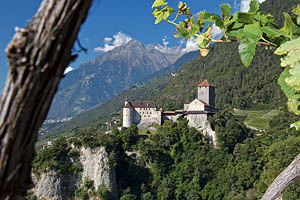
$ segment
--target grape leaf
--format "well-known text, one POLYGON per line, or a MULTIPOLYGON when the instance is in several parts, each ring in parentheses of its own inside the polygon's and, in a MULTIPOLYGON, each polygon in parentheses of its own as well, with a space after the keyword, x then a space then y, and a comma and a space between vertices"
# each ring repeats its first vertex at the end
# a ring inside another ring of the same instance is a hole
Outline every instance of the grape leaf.
POLYGON ((249 24, 253 23, 253 19, 255 15, 254 13, 253 13, 237 12, 237 21, 243 23, 249 24))
POLYGON ((296 114, 300 114, 300 110, 298 108, 300 105, 300 94, 297 94, 297 90, 294 89, 294 88, 287 84, 286 79, 290 78, 291 76, 291 74, 289 72, 291 68, 289 66, 285 68, 285 69, 281 74, 278 80, 278 84, 279 84, 282 90, 287 97, 288 98, 288 102, 287 103, 289 111, 293 112, 296 114))
POLYGON ((300 121, 298 121, 293 123, 292 122, 291 126, 296 128, 296 130, 300 130, 300 121))
POLYGON ((221 4, 220 7, 222 14, 223 21, 227 21, 225 20, 229 19, 231 10, 231 5, 229 4, 221 4))
POLYGON ((261 28, 262 32, 268 35, 268 37, 275 37, 273 36, 277 37, 282 36, 289 37, 286 33, 280 30, 270 26, 266 26, 261 28))
POLYGON ((243 64, 247 67, 250 65, 255 54, 255 51, 257 43, 260 39, 262 37, 262 33, 260 29, 259 23, 254 23, 256 24, 245 25, 244 28, 243 32, 244 36, 239 45, 239 53, 243 64))
POLYGON ((288 54, 283 58, 281 60, 281 66, 290 66, 291 68, 295 68, 300 62, 300 37, 296 39, 289 41, 281 45, 280 46, 275 52, 275 54, 280 55, 288 54))
POLYGON ((286 95, 288 98, 288 103, 289 110, 297 114, 300 114, 299 105, 300 107, 300 93, 299 95, 300 87, 300 38, 299 38, 287 42, 281 45, 280 46, 275 52, 275 54, 281 55, 288 54, 283 58, 281 58, 281 66, 286 66, 286 67, 283 73, 281 74, 279 83, 283 91, 286 95), (281 80, 283 79, 284 81, 281 80))
POLYGON ((294 23, 290 15, 289 14, 284 12, 283 14, 284 14, 285 19, 283 28, 281 28, 282 31, 286 33, 290 37, 288 38, 293 39, 293 35, 296 34, 300 34, 300 28, 296 25, 294 23))
POLYGON ((224 23, 219 15, 218 15, 214 13, 210 13, 206 12, 205 15, 206 22, 207 21, 214 22, 216 25, 217 26, 222 29, 223 27, 224 29, 224 23))
POLYGON ((298 91, 300 91, 300 64, 296 66, 295 67, 295 68, 289 70, 289 72, 291 76, 286 78, 285 80, 288 85, 292 87, 298 91))
POLYGON ((161 6, 166 5, 168 4, 164 2, 166 1, 164 0, 154 0, 156 1, 152 4, 152 8, 161 6))
POLYGON ((250 3, 250 8, 248 12, 256 12, 259 8, 259 2, 256 0, 252 0, 250 3))
POLYGON ((300 16, 300 5, 294 5, 292 11, 293 13, 299 16, 300 16))
POLYGON ((239 52, 242 63, 247 67, 250 65, 255 54, 256 44, 257 43, 249 42, 247 38, 243 38, 240 42, 239 47, 239 52))

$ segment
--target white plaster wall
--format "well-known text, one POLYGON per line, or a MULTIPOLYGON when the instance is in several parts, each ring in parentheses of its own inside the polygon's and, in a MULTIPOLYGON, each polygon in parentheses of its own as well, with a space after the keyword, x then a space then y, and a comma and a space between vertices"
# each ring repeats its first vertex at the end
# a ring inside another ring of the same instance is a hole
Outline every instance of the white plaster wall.
POLYGON ((156 108, 149 108, 145 109, 141 108, 143 109, 139 109, 140 120, 137 122, 138 126, 145 127, 151 126, 154 123, 161 124, 161 111, 156 111, 156 108))
POLYGON ((184 111, 187 111, 189 108, 189 104, 184 104, 184 111))
POLYGON ((131 115, 132 113, 130 108, 123 108, 123 127, 130 127, 132 122, 132 117, 131 115))
POLYGON ((204 110, 204 106, 205 108, 204 104, 197 99, 194 100, 190 103, 188 107, 188 111, 200 111, 204 110))

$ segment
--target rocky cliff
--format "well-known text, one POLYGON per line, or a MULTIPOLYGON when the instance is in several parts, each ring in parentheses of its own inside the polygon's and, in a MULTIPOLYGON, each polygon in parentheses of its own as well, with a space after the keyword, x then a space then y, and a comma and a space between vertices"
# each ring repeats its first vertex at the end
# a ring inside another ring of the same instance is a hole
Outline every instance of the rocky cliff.
MULTIPOLYGON (((109 189, 112 193, 113 194, 117 194, 117 190, 116 176, 115 169, 110 166, 108 158, 108 155, 104 147, 96 148, 95 149, 87 148, 82 147, 81 150, 80 162, 82 163, 83 167, 83 171, 81 175, 82 182, 86 176, 87 177, 94 182, 94 186, 96 189, 100 186, 104 186, 109 189)), ((113 196, 117 199, 117 195, 113 196)))
POLYGON ((105 186, 110 193, 113 199, 118 199, 116 178, 116 174, 114 168, 109 164, 108 155, 104 147, 100 147, 92 149, 90 148, 81 147, 79 160, 82 165, 83 169, 81 173, 75 174, 76 173, 68 174, 60 174, 55 171, 51 171, 46 173, 42 173, 38 176, 33 173, 33 180, 35 184, 34 191, 34 195, 39 199, 48 199, 61 200, 70 198, 74 197, 75 191, 79 191, 83 186, 85 180, 90 180, 96 190, 101 186, 105 186))

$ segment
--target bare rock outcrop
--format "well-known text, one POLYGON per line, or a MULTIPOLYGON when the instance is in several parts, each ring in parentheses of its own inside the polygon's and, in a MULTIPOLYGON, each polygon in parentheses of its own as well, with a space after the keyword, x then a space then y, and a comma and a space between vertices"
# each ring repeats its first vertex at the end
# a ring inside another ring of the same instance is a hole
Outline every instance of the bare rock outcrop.
POLYGON ((66 197, 73 196, 74 192, 79 185, 78 179, 78 175, 74 174, 70 175, 61 175, 57 173, 54 171, 49 171, 51 172, 41 174, 40 177, 33 176, 33 178, 35 185, 34 191, 35 195, 36 196, 40 199, 45 199, 62 200, 66 197))
POLYGON ((109 162, 108 155, 104 147, 93 148, 95 149, 89 148, 81 147, 79 160, 82 165, 83 169, 81 173, 64 174, 60 174, 54 171, 39 174, 39 176, 33 174, 33 180, 35 184, 33 191, 35 196, 39 199, 46 199, 61 200, 70 198, 74 197, 75 191, 81 187, 84 180, 87 176, 88 179, 93 181, 95 189, 97 190, 99 186, 104 186, 111 192, 113 199, 118 199, 116 177, 115 169, 111 166, 109 162))
POLYGON ((114 194, 118 193, 117 192, 116 176, 115 169, 109 164, 108 155, 104 147, 99 147, 94 149, 81 147, 80 153, 81 151, 80 160, 81 164, 82 162, 83 167, 83 171, 81 175, 82 179, 82 180, 86 177, 87 177, 94 182, 94 186, 96 189, 100 186, 103 185, 107 188, 114 194))

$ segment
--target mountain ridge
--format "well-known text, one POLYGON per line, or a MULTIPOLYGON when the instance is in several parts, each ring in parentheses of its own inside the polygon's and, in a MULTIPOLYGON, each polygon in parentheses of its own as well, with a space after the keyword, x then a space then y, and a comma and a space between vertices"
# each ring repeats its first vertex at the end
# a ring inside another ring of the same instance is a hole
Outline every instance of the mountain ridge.
POLYGON ((154 76, 161 70, 173 64, 175 58, 154 48, 147 46, 136 40, 131 40, 125 45, 117 47, 96 57, 95 58, 80 65, 79 68, 67 73, 65 78, 62 80, 51 106, 47 119, 59 119, 68 117, 72 117, 86 110, 96 106, 104 102, 124 90, 141 83, 145 82, 154 76))

